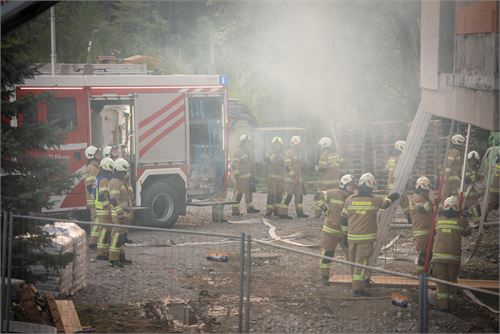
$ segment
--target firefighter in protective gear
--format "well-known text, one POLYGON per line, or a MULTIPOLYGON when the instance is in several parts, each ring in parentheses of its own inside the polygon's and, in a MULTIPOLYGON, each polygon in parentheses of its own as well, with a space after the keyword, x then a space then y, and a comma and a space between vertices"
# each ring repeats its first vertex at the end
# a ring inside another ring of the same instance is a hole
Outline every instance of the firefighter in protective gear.
POLYGON ((427 177, 423 176, 417 179, 414 193, 410 201, 410 213, 413 226, 412 233, 415 240, 415 245, 417 253, 416 266, 417 271, 421 272, 423 269, 429 235, 431 228, 434 209, 429 196, 432 186, 430 181, 427 177))
MULTIPOLYGON (((97 174, 96 187, 96 197, 95 201, 97 222, 103 224, 112 224, 111 211, 111 207, 109 199, 109 190, 108 185, 113 173, 113 160, 110 158, 103 158, 100 163, 100 168, 98 176, 97 174)), ((109 243, 110 231, 109 227, 101 226, 98 237, 96 259, 101 260, 108 260, 109 243)))
POLYGON ((125 159, 119 158, 114 163, 114 171, 113 176, 109 182, 109 193, 112 212, 112 221, 114 226, 111 231, 111 239, 109 249, 109 262, 112 267, 123 267, 124 264, 129 264, 132 262, 125 258, 123 247, 126 241, 127 229, 119 225, 128 225, 132 222, 133 207, 132 202, 133 196, 133 192, 128 182, 126 182, 125 178, 128 172, 129 164, 125 159))
MULTIPOLYGON (((341 217, 341 213, 343 209, 345 200, 355 192, 355 181, 353 175, 347 174, 341 178, 337 189, 332 189, 315 193, 315 199, 323 211, 325 216, 320 245, 321 247, 321 254, 324 256, 333 257, 336 248, 339 243, 348 259, 347 231, 347 227, 340 224, 341 217)), ((329 283, 331 260, 325 259, 321 259, 320 266, 321 279, 324 285, 328 285, 329 283)))
POLYGON ((459 191, 460 181, 460 173, 462 165, 461 156, 460 152, 465 139, 462 135, 458 134, 452 136, 452 141, 451 146, 446 159, 444 187, 443 194, 443 198, 447 198, 453 195, 458 195, 459 191))
MULTIPOLYGON (((395 177, 394 173, 401 154, 404 149, 406 145, 406 142, 402 140, 399 140, 394 143, 394 147, 393 152, 386 164, 385 170, 388 174, 387 185, 387 193, 391 192, 394 186, 395 182, 395 177)), ((404 192, 401 196, 399 204, 403 212, 407 219, 410 224, 412 223, 411 219, 409 199, 404 192)))
POLYGON ((232 205, 232 216, 241 216, 240 209, 240 203, 244 194, 247 211, 248 214, 260 212, 260 210, 255 209, 253 205, 253 193, 255 184, 254 173, 254 162, 253 155, 251 151, 251 145, 250 138, 244 134, 239 139, 239 143, 237 151, 236 151, 232 160, 232 171, 235 176, 236 183, 233 198, 237 203, 232 205))
MULTIPOLYGON (((318 164, 315 168, 319 175, 319 181, 317 191, 324 191, 330 189, 337 188, 340 176, 341 176, 340 168, 341 158, 333 149, 331 139, 327 137, 323 137, 318 142, 321 149, 321 153, 318 164)), ((315 203, 315 209, 314 214, 315 218, 320 218, 322 211, 318 203, 315 203)))
MULTIPOLYGON (((436 278, 456 283, 460 269, 461 255, 461 238, 471 234, 471 230, 466 220, 462 217, 460 217, 458 200, 456 196, 452 196, 445 199, 436 222, 435 231, 436 235, 434 241, 432 257, 432 275, 436 278)), ((445 284, 437 283, 437 301, 438 309, 443 311, 454 310, 456 306, 456 288, 445 284)))
POLYGON ((303 212, 303 206, 304 186, 302 180, 302 174, 303 162, 299 154, 301 145, 301 140, 300 136, 293 136, 290 141, 291 147, 285 154, 284 160, 286 172, 284 190, 279 210, 279 217, 282 219, 293 219, 288 214, 288 205, 290 204, 292 197, 294 197, 296 214, 300 218, 305 218, 309 217, 303 212))
MULTIPOLYGON (((395 201, 400 197, 399 193, 391 193, 386 198, 379 197, 375 197, 371 194, 376 185, 375 177, 370 173, 366 173, 361 176, 358 183, 358 193, 346 199, 341 216, 341 226, 347 226, 347 236, 349 248, 349 261, 354 262, 358 264, 367 265, 370 257, 373 251, 373 245, 377 238, 377 214, 380 209, 386 209, 395 201)), ((352 267, 352 288, 353 296, 357 297, 369 295, 365 289, 365 269, 357 267, 352 267)))
POLYGON ((480 162, 480 158, 479 154, 475 151, 470 151, 467 156, 467 165, 464 180, 464 186, 465 192, 464 196, 465 200, 465 210, 470 214, 472 218, 473 224, 478 225, 480 221, 481 212, 479 200, 480 198, 480 193, 477 188, 476 185, 479 180, 479 173, 478 173, 480 162))
POLYGON ((116 160, 119 156, 118 148, 116 146, 112 145, 107 145, 109 146, 104 147, 103 151, 103 155, 104 157, 108 157, 114 160, 116 160))
POLYGON ((491 171, 492 179, 492 183, 490 184, 488 196, 488 204, 485 216, 485 220, 487 218, 490 211, 499 209, 500 193, 500 156, 497 158, 495 166, 491 167, 494 169, 491 171))
POLYGON ((285 173, 284 162, 283 139, 277 136, 272 139, 272 150, 266 154, 267 170, 267 191, 268 191, 266 207, 266 217, 271 217, 273 214, 278 217, 279 213, 278 211, 282 198, 281 198, 284 188, 284 181, 285 173))
MULTIPOLYGON (((85 172, 85 187, 86 203, 87 207, 90 212, 90 216, 91 222, 96 222, 95 194, 96 178, 99 171, 99 163, 102 158, 102 154, 99 148, 91 145, 85 149, 85 155, 87 159, 87 164, 85 172)), ((96 249, 97 245, 97 241, 99 234, 100 229, 98 225, 92 224, 90 230, 89 249, 96 249)))

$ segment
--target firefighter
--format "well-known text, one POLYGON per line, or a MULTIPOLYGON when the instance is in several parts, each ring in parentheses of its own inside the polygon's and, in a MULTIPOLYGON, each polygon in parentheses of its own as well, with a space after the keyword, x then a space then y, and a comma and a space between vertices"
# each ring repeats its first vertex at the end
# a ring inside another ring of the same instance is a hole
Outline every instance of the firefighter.
POLYGON ((443 198, 445 199, 452 195, 458 195, 459 191, 460 179, 460 173, 462 165, 460 151, 465 139, 462 135, 458 134, 452 136, 452 141, 450 149, 447 156, 445 170, 445 178, 444 183, 443 198))
POLYGON ((236 151, 232 160, 232 170, 235 176, 236 183, 233 198, 237 203, 232 205, 232 216, 241 216, 241 215, 239 206, 244 194, 247 211, 249 214, 261 212, 259 210, 255 209, 252 202, 253 198, 253 187, 255 186, 254 171, 254 162, 253 155, 251 151, 251 145, 250 138, 244 133, 239 139, 239 143, 237 151, 236 151))
POLYGON ((416 268, 418 272, 422 272, 425 259, 425 252, 427 248, 427 244, 432 223, 434 209, 429 196, 432 186, 430 181, 427 177, 423 176, 417 179, 414 193, 411 198, 410 203, 410 211, 411 219, 413 224, 412 233, 415 240, 415 245, 417 253, 416 268))
POLYGON ((115 160, 120 157, 119 156, 118 148, 116 146, 112 145, 107 145, 109 146, 104 147, 103 152, 104 157, 109 157, 113 159, 114 160, 115 160))
MULTIPOLYGON (((393 152, 386 164, 385 170, 388 174, 387 183, 387 193, 391 192, 394 186, 395 182, 395 177, 394 173, 401 154, 404 149, 406 145, 406 142, 402 140, 399 140, 394 143, 394 147, 393 152)), ((410 207, 409 200, 407 195, 403 193, 401 196, 399 204, 404 214, 407 219, 408 223, 412 224, 410 212, 410 207)))
POLYGON ((132 262, 125 258, 123 247, 126 241, 127 229, 119 225, 128 225, 132 222, 133 207, 132 205, 133 193, 132 189, 125 178, 128 172, 129 164, 125 159, 119 158, 114 162, 114 172, 109 184, 109 194, 112 211, 112 222, 114 226, 111 230, 111 239, 109 249, 109 262, 111 267, 123 267, 124 264, 129 264, 132 262))
POLYGON ((493 166, 492 174, 493 178, 492 182, 489 188, 488 200, 488 204, 485 216, 485 220, 487 218, 490 211, 492 210, 496 210, 499 208, 500 182, 500 156, 497 156, 495 166, 493 166))
MULTIPOLYGON (((355 181, 353 175, 347 174, 340 179, 338 185, 338 189, 332 189, 315 193, 315 199, 319 206, 323 211, 325 216, 320 245, 321 247, 321 254, 324 256, 333 257, 338 243, 341 246, 347 259, 348 257, 348 250, 346 228, 340 224, 341 213, 343 209, 345 200, 354 193, 355 187, 355 181)), ((325 285, 329 285, 330 269, 331 260, 323 259, 320 262, 321 281, 325 285)))
POLYGON ((301 146, 301 140, 300 136, 293 136, 290 141, 291 147, 285 154, 284 160, 286 172, 284 190, 282 197, 282 201, 280 205, 279 214, 279 218, 284 219, 293 219, 288 214, 288 206, 291 202, 292 196, 294 197, 296 214, 300 218, 306 218, 309 216, 303 212, 303 206, 304 186, 302 180, 302 172, 303 162, 299 155, 301 146))
MULTIPOLYGON (((91 145, 86 148, 85 153, 87 160, 87 164, 85 172, 85 189, 86 201, 87 207, 90 212, 90 216, 91 222, 96 223, 95 193, 96 177, 99 171, 99 163, 102 158, 102 154, 99 148, 91 145)), ((98 236, 99 236, 100 228, 98 225, 92 224, 90 230, 89 249, 96 249, 98 236)))
POLYGON ((282 198, 281 199, 284 185, 284 176, 285 172, 284 163, 283 138, 277 136, 272 139, 272 150, 266 154, 267 168, 267 188, 268 194, 267 196, 266 217, 271 217, 274 213, 275 217, 279 215, 278 211, 282 198))
MULTIPOLYGON (((314 167, 319 176, 319 182, 317 190, 318 192, 327 190, 337 188, 339 183, 340 173, 340 165, 341 159, 339 155, 333 150, 331 138, 323 137, 317 142, 321 149, 321 153, 318 164, 314 167)), ((322 211, 318 203, 315 203, 314 218, 320 218, 322 211)))
MULTIPOLYGON (((349 260, 358 264, 367 265, 370 257, 373 251, 373 245, 377 238, 377 214, 380 209, 386 209, 395 201, 400 197, 399 193, 391 193, 386 198, 379 197, 375 197, 371 194, 376 185, 375 177, 370 173, 365 173, 360 178, 358 184, 358 193, 346 199, 341 216, 341 225, 347 226, 347 235, 349 251, 349 260)), ((367 296, 368 294, 365 289, 366 282, 365 277, 365 269, 357 267, 352 267, 352 292, 354 297, 367 296)))
MULTIPOLYGON (((109 198, 109 190, 108 185, 113 173, 113 161, 110 157, 101 159, 99 173, 96 180, 96 197, 95 201, 97 222, 103 224, 112 224, 111 209, 109 198)), ((108 260, 109 236, 109 227, 101 226, 97 243, 97 250, 96 259, 101 260, 108 260)))
POLYGON ((478 171, 480 163, 480 157, 477 151, 472 151, 468 153, 467 158, 468 163, 465 174, 464 183, 465 195, 464 193, 465 203, 465 208, 467 212, 471 215, 472 219, 474 225, 478 225, 480 221, 481 211, 479 202, 480 194, 476 187, 476 184, 479 180, 479 175, 478 171))
MULTIPOLYGON (((461 253, 461 237, 466 236, 471 234, 471 230, 466 220, 462 217, 460 217, 458 200, 456 196, 452 196, 445 199, 439 214, 435 229, 436 234, 433 247, 432 260, 432 275, 436 278, 456 283, 460 269, 461 253)), ((437 283, 437 301, 438 309, 443 311, 454 310, 456 306, 456 288, 445 284, 437 283)))

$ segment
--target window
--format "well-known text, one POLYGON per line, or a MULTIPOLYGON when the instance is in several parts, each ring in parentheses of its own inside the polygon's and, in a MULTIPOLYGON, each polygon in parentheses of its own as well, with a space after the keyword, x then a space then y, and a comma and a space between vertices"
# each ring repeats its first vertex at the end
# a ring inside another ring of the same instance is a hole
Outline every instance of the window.
POLYGON ((74 98, 51 98, 47 103, 48 122, 56 121, 57 126, 63 129, 68 130, 72 130, 76 128, 76 102, 74 98))

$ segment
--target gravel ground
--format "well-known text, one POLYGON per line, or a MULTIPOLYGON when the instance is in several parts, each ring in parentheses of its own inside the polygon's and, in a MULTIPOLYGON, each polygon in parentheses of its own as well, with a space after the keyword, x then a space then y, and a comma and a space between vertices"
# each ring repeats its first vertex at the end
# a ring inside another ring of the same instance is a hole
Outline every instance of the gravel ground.
MULTIPOLYGON (((87 276, 87 287, 73 297, 83 323, 101 332, 149 332, 188 331, 237 332, 240 252, 240 243, 226 238, 179 234, 165 230, 164 232, 130 231, 129 236, 135 243, 126 247, 126 256, 134 262, 122 269, 111 268, 104 261, 95 261, 90 252, 87 276), (203 325, 187 327, 162 321, 162 312, 150 312, 172 302, 187 302, 194 310, 203 325), (227 252, 230 258, 227 263, 210 262, 205 258, 210 251, 227 252)), ((371 287, 372 298, 353 299, 348 285, 323 286, 319 283, 318 260, 279 249, 254 243, 252 247, 252 282, 251 331, 259 332, 417 332, 417 292, 413 289, 371 287), (409 296, 409 305, 406 309, 392 305, 389 294, 397 291, 409 296)), ((268 229, 261 221, 262 214, 241 216, 242 223, 211 223, 211 209, 190 207, 186 218, 181 216, 175 228, 191 231, 206 231, 233 235, 250 234, 253 239, 269 240, 268 229)), ((430 331, 435 332, 498 332, 498 319, 465 298, 460 298, 461 309, 453 315, 435 311, 430 312, 430 331)), ((487 230, 479 256, 463 266, 461 277, 498 279, 498 227, 487 230)), ((395 245, 384 254, 388 259, 379 261, 379 265, 397 271, 412 272, 414 267, 410 260, 415 256, 409 230, 393 230, 390 237, 400 235, 395 245)), ((305 244, 318 244, 322 223, 318 218, 284 220, 270 219, 280 237, 300 233, 295 241, 305 244)), ((468 257, 473 247, 474 234, 464 244, 464 258, 468 257)), ((257 208, 265 208, 265 194, 256 194, 254 201, 257 208)), ((307 195, 304 202, 305 211, 312 214, 312 195, 307 195)), ((333 272, 348 274, 350 269, 341 265, 334 265, 333 272)), ((498 308, 498 301, 486 298, 486 302, 498 308)), ((301 248, 318 253, 320 248, 301 248)), ((226 218, 231 213, 227 207, 226 218)))

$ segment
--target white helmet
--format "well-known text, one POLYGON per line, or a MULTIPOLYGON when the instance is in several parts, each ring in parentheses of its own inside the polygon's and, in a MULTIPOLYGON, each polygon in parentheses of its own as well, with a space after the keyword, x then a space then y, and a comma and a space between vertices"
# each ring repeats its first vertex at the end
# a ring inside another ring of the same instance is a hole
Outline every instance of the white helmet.
POLYGON ((375 189, 376 185, 376 181, 374 177, 371 173, 364 173, 360 178, 358 184, 361 185, 365 185, 372 189, 375 189))
POLYGON ((277 143, 276 142, 282 145, 283 143, 283 139, 280 137, 279 136, 275 136, 274 138, 273 136, 272 143, 273 144, 277 143))
POLYGON ((125 172, 127 171, 129 167, 129 163, 124 159, 123 158, 119 158, 115 160, 113 165, 114 169, 114 170, 119 171, 125 172))
POLYGON ((106 157, 110 157, 112 149, 113 149, 113 146, 109 145, 105 147, 104 146, 103 152, 103 156, 106 157))
POLYGON ((456 196, 449 196, 443 203, 443 210, 450 210, 459 211, 459 204, 458 200, 456 196))
POLYGON ((427 177, 423 176, 416 180, 416 188, 421 188, 421 189, 430 191, 432 188, 431 182, 427 177))
POLYGON ((332 142, 332 140, 328 137, 322 137, 318 142, 321 148, 325 149, 331 146, 332 142))
POLYGON ((239 141, 241 143, 242 143, 250 139, 249 136, 248 136, 245 134, 244 134, 240 136, 239 141))
POLYGON ((93 159, 95 158, 95 154, 99 151, 99 148, 92 145, 91 145, 87 147, 85 151, 85 155, 87 159, 93 159))
POLYGON ((292 146, 296 146, 300 144, 301 143, 301 139, 300 136, 293 136, 291 139, 290 143, 292 146))
POLYGON ((354 181, 354 177, 348 173, 340 178, 339 186, 341 189, 345 189, 345 186, 354 181))
POLYGON ((103 158, 100 163, 100 168, 101 168, 108 171, 113 171, 113 167, 114 163, 113 159, 106 157, 107 158, 103 158))
POLYGON ((468 153, 467 158, 468 160, 472 159, 479 160, 480 158, 479 153, 475 151, 472 151, 468 153))
POLYGON ((405 147, 406 143, 406 142, 402 140, 397 140, 399 141, 396 141, 394 145, 395 149, 399 151, 403 151, 405 147))
POLYGON ((452 143, 456 145, 462 145, 465 141, 465 137, 459 134, 455 134, 457 135, 452 136, 452 143))

